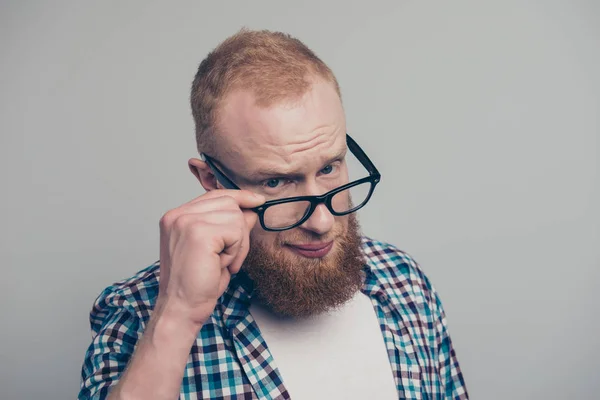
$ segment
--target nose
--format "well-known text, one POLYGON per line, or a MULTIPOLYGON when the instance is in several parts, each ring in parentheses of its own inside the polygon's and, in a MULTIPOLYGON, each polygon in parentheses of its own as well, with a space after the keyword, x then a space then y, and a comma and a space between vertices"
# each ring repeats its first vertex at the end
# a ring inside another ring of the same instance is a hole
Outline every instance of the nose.
MULTIPOLYGON (((326 235, 333 227, 335 222, 335 218, 328 209, 325 204, 321 203, 316 207, 311 215, 299 228, 312 232, 318 235, 326 235)), ((318 195, 326 192, 328 188, 321 187, 316 180, 307 181, 306 190, 306 195, 318 195)))
POLYGON ((315 233, 319 235, 324 235, 328 233, 332 228, 334 224, 335 217, 331 213, 324 204, 319 204, 315 209, 313 213, 308 220, 304 222, 300 227, 304 229, 315 233))

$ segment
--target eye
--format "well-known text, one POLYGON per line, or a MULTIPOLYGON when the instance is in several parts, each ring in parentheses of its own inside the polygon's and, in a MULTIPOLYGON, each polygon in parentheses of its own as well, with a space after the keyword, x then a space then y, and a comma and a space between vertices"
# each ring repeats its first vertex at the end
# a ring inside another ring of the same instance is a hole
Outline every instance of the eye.
POLYGON ((270 188, 276 188, 278 185, 279 187, 280 179, 274 178, 273 179, 269 179, 269 180, 265 182, 265 185, 270 188))
POLYGON ((329 165, 327 166, 321 170, 321 173, 326 174, 326 175, 331 173, 333 170, 333 166, 331 165, 329 165))

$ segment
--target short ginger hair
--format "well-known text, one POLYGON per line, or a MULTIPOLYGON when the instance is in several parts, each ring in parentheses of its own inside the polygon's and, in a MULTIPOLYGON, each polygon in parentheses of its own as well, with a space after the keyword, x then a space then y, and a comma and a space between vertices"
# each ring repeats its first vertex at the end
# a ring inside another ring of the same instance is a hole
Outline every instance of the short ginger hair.
POLYGON ((221 104, 228 94, 235 90, 250 90, 256 98, 256 105, 263 107, 268 107, 281 101, 298 99, 310 89, 314 77, 322 78, 332 83, 341 99, 339 84, 331 69, 311 50, 299 40, 285 33, 264 30, 256 31, 243 29, 221 43, 201 62, 192 84, 190 99, 192 114, 194 119, 196 140, 199 153, 206 153, 216 157, 218 151, 216 137, 218 122, 218 112, 221 104))

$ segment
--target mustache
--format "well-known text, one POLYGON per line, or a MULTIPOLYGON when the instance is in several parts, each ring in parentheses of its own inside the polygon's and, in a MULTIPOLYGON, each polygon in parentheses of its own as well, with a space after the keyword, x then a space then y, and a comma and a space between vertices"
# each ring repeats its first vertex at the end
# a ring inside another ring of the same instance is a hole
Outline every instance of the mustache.
POLYGON ((335 223, 329 232, 324 235, 298 228, 280 233, 275 240, 275 244, 280 247, 291 244, 318 242, 325 242, 336 241, 343 245, 347 241, 349 232, 354 229, 358 229, 358 224, 355 215, 351 214, 345 224, 341 223, 335 223))
POLYGON ((281 246, 292 244, 304 243, 319 242, 328 242, 338 240, 344 237, 344 232, 342 228, 332 230, 325 235, 320 235, 315 233, 309 232, 294 232, 284 236, 277 239, 277 244, 281 246))

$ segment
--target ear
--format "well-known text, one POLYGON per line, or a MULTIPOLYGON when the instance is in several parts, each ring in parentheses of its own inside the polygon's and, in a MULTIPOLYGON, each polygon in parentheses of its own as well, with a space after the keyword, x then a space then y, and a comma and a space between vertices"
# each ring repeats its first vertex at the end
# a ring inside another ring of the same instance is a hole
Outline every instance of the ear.
POLYGON ((188 165, 190 170, 193 174, 198 180, 202 186, 207 192, 218 188, 218 184, 215 176, 209 166, 203 161, 199 159, 193 158, 188 161, 188 165))

